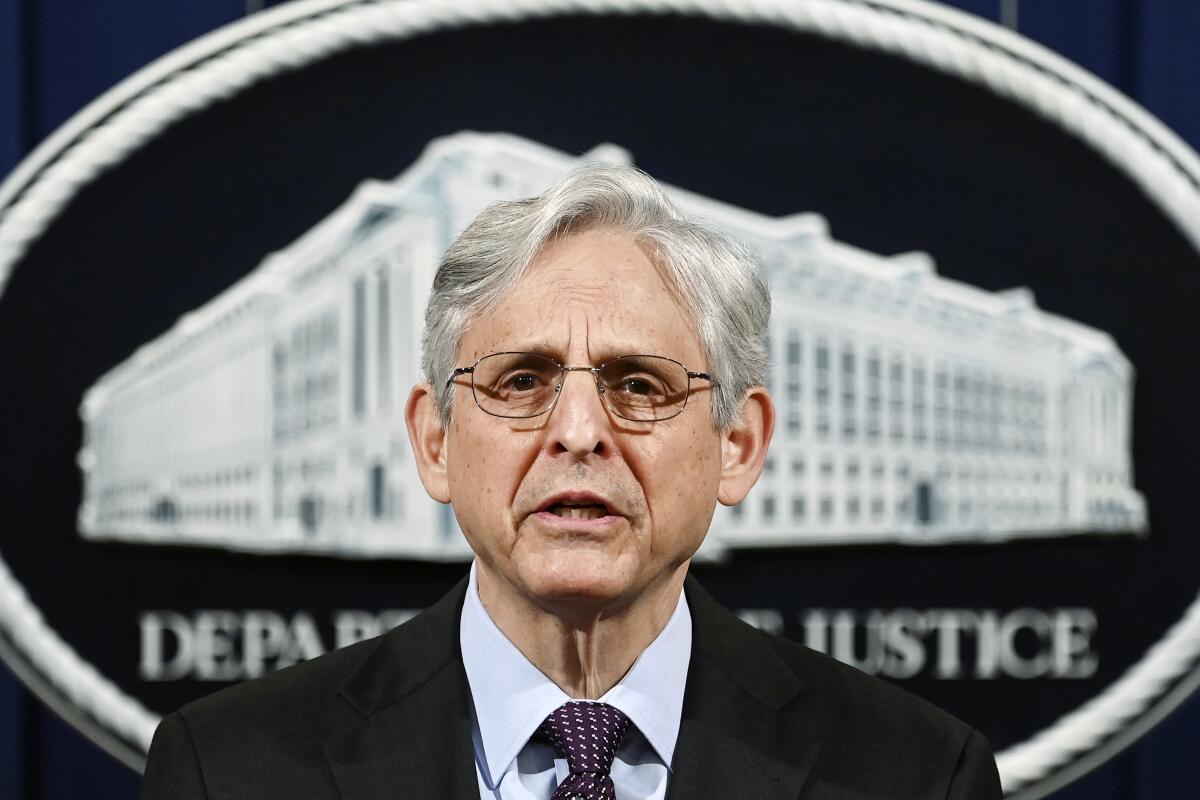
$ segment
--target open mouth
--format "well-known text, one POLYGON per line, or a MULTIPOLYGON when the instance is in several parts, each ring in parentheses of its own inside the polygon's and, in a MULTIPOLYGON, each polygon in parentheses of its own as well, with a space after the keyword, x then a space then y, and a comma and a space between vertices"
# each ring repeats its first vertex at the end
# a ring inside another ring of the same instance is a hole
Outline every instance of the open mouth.
POLYGON ((545 512, 565 519, 584 520, 598 519, 610 515, 607 507, 601 504, 583 504, 555 503, 545 508, 545 512))

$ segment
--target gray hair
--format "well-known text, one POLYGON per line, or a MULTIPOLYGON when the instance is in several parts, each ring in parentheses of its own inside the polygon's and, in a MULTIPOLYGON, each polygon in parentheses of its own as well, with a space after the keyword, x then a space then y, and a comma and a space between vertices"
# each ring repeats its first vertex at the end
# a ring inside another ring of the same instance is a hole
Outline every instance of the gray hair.
POLYGON ((540 195, 532 198, 496 203, 484 209, 450 246, 437 269, 425 316, 422 369, 433 389, 442 423, 449 424, 453 395, 447 381, 455 367, 462 335, 469 323, 500 301, 522 277, 539 253, 556 238, 591 229, 610 229, 629 233, 638 242, 650 246, 658 264, 673 281, 693 319, 714 385, 711 400, 714 424, 724 431, 738 419, 742 398, 751 387, 764 385, 767 366, 766 342, 771 298, 757 258, 747 247, 708 225, 685 219, 654 180, 634 167, 594 163, 571 172, 540 195))

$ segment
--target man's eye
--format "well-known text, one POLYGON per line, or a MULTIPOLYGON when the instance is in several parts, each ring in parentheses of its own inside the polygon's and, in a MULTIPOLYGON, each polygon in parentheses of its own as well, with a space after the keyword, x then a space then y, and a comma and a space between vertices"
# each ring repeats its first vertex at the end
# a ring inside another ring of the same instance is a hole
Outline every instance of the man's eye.
POLYGON ((654 376, 646 375, 626 376, 620 382, 618 387, 621 394, 629 398, 636 398, 659 399, 668 394, 666 384, 654 376))
POLYGON ((621 390, 629 394, 643 396, 652 394, 656 392, 655 386, 649 382, 645 380, 634 378, 628 378, 621 384, 621 390))
POLYGON ((540 381, 536 376, 529 374, 520 374, 512 377, 509 381, 509 388, 515 391, 531 391, 538 388, 540 381))

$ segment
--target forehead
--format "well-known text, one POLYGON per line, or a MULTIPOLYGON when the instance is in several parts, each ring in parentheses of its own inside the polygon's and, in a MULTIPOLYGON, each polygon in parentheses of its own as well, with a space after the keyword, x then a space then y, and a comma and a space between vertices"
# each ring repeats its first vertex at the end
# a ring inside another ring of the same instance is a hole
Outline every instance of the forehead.
POLYGON ((540 253, 522 278, 497 306, 477 319, 464 336, 460 353, 469 359, 504 350, 542 351, 565 358, 582 354, 595 361, 622 354, 645 353, 670 356, 690 366, 703 360, 695 323, 670 278, 655 262, 647 249, 627 233, 602 229, 583 231, 555 240, 540 253))

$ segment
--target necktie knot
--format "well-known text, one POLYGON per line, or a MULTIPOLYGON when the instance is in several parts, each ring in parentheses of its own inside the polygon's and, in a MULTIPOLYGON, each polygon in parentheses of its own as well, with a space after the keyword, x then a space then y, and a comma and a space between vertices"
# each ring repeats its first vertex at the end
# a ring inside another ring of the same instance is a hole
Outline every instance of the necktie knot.
POLYGON ((614 796, 613 786, 609 773, 618 748, 632 724, 630 719, 616 708, 603 703, 583 701, 569 701, 550 714, 539 728, 539 732, 551 742, 559 756, 566 759, 570 775, 554 794, 554 800, 576 796, 590 800, 612 800, 614 796))

